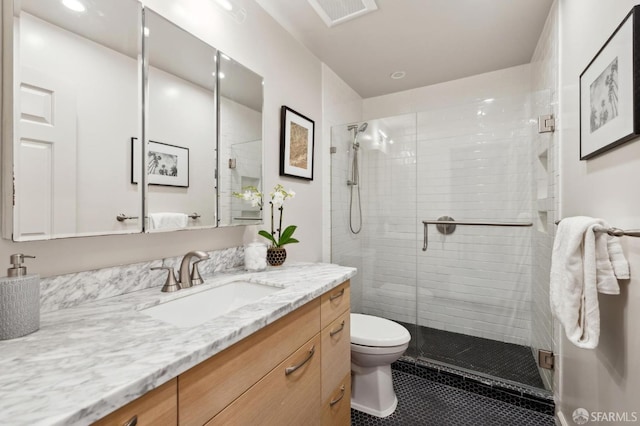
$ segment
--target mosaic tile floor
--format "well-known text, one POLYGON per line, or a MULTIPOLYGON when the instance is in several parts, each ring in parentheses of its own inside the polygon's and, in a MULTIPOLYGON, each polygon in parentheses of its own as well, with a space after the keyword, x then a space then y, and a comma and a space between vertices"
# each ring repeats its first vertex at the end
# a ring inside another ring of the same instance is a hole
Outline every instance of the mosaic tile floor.
POLYGON ((381 419, 352 409, 351 418, 352 426, 495 426, 506 426, 510 425, 527 426, 554 426, 554 417, 515 406, 508 403, 485 397, 477 394, 430 381, 408 373, 392 370, 395 390, 399 400, 398 407, 392 415, 381 419))
POLYGON ((405 323, 400 323, 408 329, 412 337, 409 348, 405 355, 411 357, 422 357, 520 383, 539 388, 544 388, 531 348, 524 346, 496 341, 489 339, 471 336, 405 323))

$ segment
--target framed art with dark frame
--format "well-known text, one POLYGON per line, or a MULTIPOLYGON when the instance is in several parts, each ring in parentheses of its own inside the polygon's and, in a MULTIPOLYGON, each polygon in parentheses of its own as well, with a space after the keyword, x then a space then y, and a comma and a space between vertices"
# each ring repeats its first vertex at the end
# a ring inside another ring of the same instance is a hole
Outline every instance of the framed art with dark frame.
MULTIPOLYGON (((189 149, 182 147, 153 141, 149 141, 147 152, 147 169, 148 183, 151 185, 156 185, 182 187, 189 187, 189 149)), ((132 144, 132 150, 131 183, 136 184, 140 181, 141 163, 140 159, 141 151, 138 138, 131 138, 132 144)))
POLYGON ((580 160, 587 160, 605 152, 640 135, 640 63, 640 21, 640 6, 635 6, 622 22, 580 75, 580 160))
POLYGON ((281 136, 280 159, 280 175, 294 177, 309 180, 313 180, 314 151, 314 121, 308 118, 288 107, 282 105, 281 110, 281 136))

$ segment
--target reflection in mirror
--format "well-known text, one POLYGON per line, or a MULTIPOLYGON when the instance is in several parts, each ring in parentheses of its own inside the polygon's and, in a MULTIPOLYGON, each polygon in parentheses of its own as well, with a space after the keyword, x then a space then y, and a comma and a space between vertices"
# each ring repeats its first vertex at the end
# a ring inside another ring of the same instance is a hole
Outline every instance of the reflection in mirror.
POLYGON ((13 240, 20 241, 89 235, 141 232, 141 221, 133 219, 121 222, 115 219, 120 212, 133 217, 140 217, 142 206, 140 189, 130 183, 131 148, 130 139, 139 135, 141 112, 138 81, 141 10, 140 3, 134 0, 95 0, 78 4, 72 9, 57 1, 21 0, 14 3, 14 27, 13 160, 15 184, 15 205, 13 213, 13 240))
POLYGON ((262 77, 220 52, 219 57, 219 124, 220 128, 219 139, 220 164, 219 183, 219 226, 256 224, 262 222, 262 213, 258 207, 253 207, 248 203, 232 196, 233 192, 241 192, 246 186, 253 186, 262 192, 262 129, 263 83, 262 77))
POLYGON ((147 214, 145 229, 151 232, 189 228, 210 227, 216 226, 216 82, 216 49, 145 7, 145 55, 148 55, 146 135, 147 145, 146 169, 148 186, 146 194, 147 214))

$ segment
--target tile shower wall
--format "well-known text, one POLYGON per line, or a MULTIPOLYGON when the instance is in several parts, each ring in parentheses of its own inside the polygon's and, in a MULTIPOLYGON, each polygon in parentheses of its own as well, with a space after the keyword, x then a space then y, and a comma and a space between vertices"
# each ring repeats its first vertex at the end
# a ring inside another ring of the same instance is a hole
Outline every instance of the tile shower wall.
MULTIPOLYGON (((522 95, 509 98, 492 99, 456 107, 418 113, 418 192, 417 205, 419 220, 450 216, 456 220, 510 222, 530 222, 531 200, 531 183, 530 163, 533 126, 531 122, 530 96, 522 95)), ((512 343, 528 345, 530 341, 530 327, 531 227, 458 226, 454 233, 446 236, 439 233, 434 225, 429 225, 429 247, 418 254, 418 323, 424 326, 512 343)), ((415 225, 415 233, 422 233, 422 223, 415 225)))
POLYGON ((416 313, 416 196, 416 114, 400 116, 370 121, 367 131, 361 138, 361 187, 363 202, 363 268, 362 273, 365 284, 362 298, 363 312, 404 322, 415 323, 416 313))
POLYGON ((253 186, 262 187, 261 177, 262 173, 262 149, 261 145, 262 123, 262 112, 254 110, 227 98, 220 96, 220 140, 219 153, 220 157, 218 209, 220 221, 224 224, 238 224, 232 219, 241 215, 241 208, 248 208, 248 203, 239 202, 230 195, 233 191, 240 191, 244 175, 246 181, 253 186), (239 151, 243 151, 242 155, 248 155, 244 162, 238 161, 235 169, 228 167, 228 160, 239 158, 239 151))
MULTIPOLYGON (((553 321, 549 304, 549 282, 551 255, 556 226, 554 222, 559 219, 557 195, 559 177, 558 156, 559 131, 551 134, 541 135, 534 147, 532 158, 532 170, 534 174, 534 221, 536 225, 533 231, 532 309, 532 328, 531 345, 533 350, 541 349, 554 350, 556 346, 553 329, 553 321)), ((558 1, 552 7, 532 59, 532 87, 534 91, 549 90, 551 110, 556 118, 558 117, 558 72, 559 68, 558 55, 558 1)), ((541 376, 547 389, 552 389, 553 371, 540 369, 541 376)))

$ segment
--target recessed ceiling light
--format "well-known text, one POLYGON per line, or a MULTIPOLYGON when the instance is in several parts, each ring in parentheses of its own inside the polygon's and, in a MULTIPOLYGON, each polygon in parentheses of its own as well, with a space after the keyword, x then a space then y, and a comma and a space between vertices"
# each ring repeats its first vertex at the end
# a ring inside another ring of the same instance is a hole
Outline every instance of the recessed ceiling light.
POLYGON ((406 76, 406 72, 402 71, 397 71, 395 72, 394 72, 389 76, 393 79, 401 79, 405 77, 406 76))
POLYGON ((216 0, 217 3, 224 9, 228 11, 231 11, 233 8, 233 6, 229 0, 216 0))
POLYGON ((62 0, 62 4, 66 7, 76 12, 82 12, 86 11, 86 8, 82 2, 78 0, 62 0))

